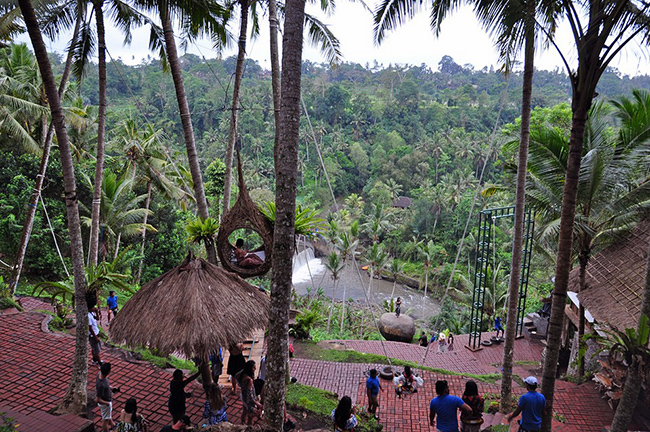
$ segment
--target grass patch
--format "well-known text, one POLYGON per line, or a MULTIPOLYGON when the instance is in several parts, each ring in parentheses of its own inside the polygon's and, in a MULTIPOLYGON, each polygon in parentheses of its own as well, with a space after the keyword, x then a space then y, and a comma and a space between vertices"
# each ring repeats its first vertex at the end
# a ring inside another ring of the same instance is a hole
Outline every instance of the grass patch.
MULTIPOLYGON (((301 347, 303 355, 310 359, 346 363, 363 363, 386 364, 386 357, 377 354, 363 353, 351 350, 339 350, 322 348, 314 343, 308 342, 303 342, 301 347)), ((418 363, 399 359, 390 358, 391 363, 395 366, 409 366, 412 368, 424 370, 440 374, 459 376, 463 376, 484 382, 491 383, 495 383, 502 376, 496 373, 490 374, 468 374, 442 369, 423 366, 418 363)))
POLYGON ((136 354, 135 357, 153 364, 162 369, 171 368, 187 370, 194 374, 198 369, 194 362, 187 360, 180 359, 174 356, 163 357, 159 356, 147 349, 141 348, 133 348, 119 347, 119 348, 136 354))
POLYGON ((539 366, 540 362, 538 361, 515 361, 514 364, 518 366, 539 366))
MULTIPOLYGON (((331 427, 331 412, 336 408, 338 401, 337 397, 334 393, 313 387, 296 383, 292 383, 287 386, 286 401, 289 407, 296 410, 302 410, 307 411, 319 417, 331 427)), ((382 425, 377 422, 373 417, 367 414, 363 408, 358 406, 356 412, 359 425, 355 430, 361 432, 377 432, 383 429, 382 425)))
POLYGON ((4 309, 14 308, 22 312, 24 309, 15 301, 10 297, 0 297, 0 310, 6 310, 4 309))
POLYGON ((494 425, 492 426, 491 427, 491 431, 494 432, 508 432, 510 429, 510 425, 494 425))
POLYGON ((296 383, 290 383, 287 387, 286 400, 289 405, 297 408, 306 410, 325 418, 329 418, 333 409, 335 409, 338 403, 338 399, 334 393, 316 388, 296 383))

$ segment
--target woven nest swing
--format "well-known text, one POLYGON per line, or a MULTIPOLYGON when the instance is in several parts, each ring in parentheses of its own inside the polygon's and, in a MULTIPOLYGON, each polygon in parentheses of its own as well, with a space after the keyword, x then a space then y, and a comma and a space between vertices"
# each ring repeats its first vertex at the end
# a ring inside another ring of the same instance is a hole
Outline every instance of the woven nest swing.
POLYGON ((265 275, 272 267, 272 258, 271 253, 273 245, 273 224, 261 211, 251 198, 244 182, 239 152, 237 152, 237 159, 239 194, 234 206, 224 214, 217 237, 217 252, 222 265, 226 270, 236 273, 243 278, 265 275), (235 255, 235 246, 231 244, 229 238, 232 233, 240 229, 248 229, 256 232, 262 238, 262 246, 250 253, 264 252, 264 262, 258 265, 247 267, 240 266, 235 255))

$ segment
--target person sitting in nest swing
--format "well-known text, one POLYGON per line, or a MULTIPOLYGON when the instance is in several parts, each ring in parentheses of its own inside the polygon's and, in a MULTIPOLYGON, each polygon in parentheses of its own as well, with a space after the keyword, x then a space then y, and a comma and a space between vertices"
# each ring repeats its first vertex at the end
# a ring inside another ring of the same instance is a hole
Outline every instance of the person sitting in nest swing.
POLYGON ((243 249, 244 243, 243 239, 240 238, 236 240, 235 249, 235 257, 237 261, 237 266, 244 268, 253 268, 262 265, 264 262, 264 260, 254 253, 249 252, 243 249))

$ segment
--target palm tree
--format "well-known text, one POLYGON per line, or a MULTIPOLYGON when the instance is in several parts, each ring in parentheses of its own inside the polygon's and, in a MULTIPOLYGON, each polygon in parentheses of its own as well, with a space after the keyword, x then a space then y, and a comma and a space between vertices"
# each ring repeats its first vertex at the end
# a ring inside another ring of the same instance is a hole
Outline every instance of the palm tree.
POLYGON ((126 169, 127 173, 131 171, 131 178, 134 187, 136 182, 144 183, 147 190, 144 209, 146 211, 144 215, 140 253, 141 256, 134 284, 139 285, 143 266, 148 217, 152 191, 152 185, 167 198, 179 201, 187 197, 186 192, 175 184, 173 180, 175 173, 171 170, 166 151, 160 139, 160 131, 154 130, 153 126, 147 125, 144 131, 140 131, 133 119, 128 119, 121 123, 120 136, 115 146, 120 148, 126 155, 128 163, 126 169))
MULTIPOLYGON (((43 185, 47 168, 49 161, 51 146, 54 134, 54 123, 50 122, 42 151, 38 175, 37 173, 34 189, 28 205, 28 212, 23 227, 18 254, 12 275, 11 288, 13 294, 17 288, 21 274, 23 265, 32 231, 36 213, 37 205, 43 185)), ((73 50, 68 50, 67 56, 58 90, 59 98, 63 99, 66 90, 69 77, 72 69, 73 55, 73 50)), ((78 36, 82 20, 82 16, 80 13, 76 18, 71 40, 73 45, 78 36)))
POLYGON ((418 246, 418 250, 423 257, 423 262, 425 282, 424 291, 424 297, 427 297, 428 289, 428 279, 430 271, 431 266, 435 258, 439 255, 441 251, 441 247, 434 244, 432 240, 430 240, 425 244, 421 242, 418 246))
MULTIPOLYGON (((579 291, 584 290, 588 263, 594 252, 615 240, 622 232, 643 215, 643 211, 650 206, 650 193, 645 185, 646 180, 645 173, 639 173, 637 168, 643 164, 638 155, 645 153, 650 147, 645 139, 650 121, 647 113, 650 108, 650 93, 634 91, 634 100, 624 99, 617 103, 616 115, 623 120, 618 136, 611 135, 608 115, 603 104, 596 104, 590 112, 586 127, 576 205, 576 218, 573 235, 575 244, 573 258, 577 257, 579 264, 579 291)), ((531 135, 530 161, 528 165, 529 177, 529 201, 542 219, 540 243, 547 244, 556 239, 562 199, 562 180, 567 170, 567 156, 569 148, 569 139, 558 130, 546 125, 535 129, 531 135)), ((584 309, 581 309, 578 336, 581 341, 584 334, 584 309)), ((584 375, 584 354, 579 357, 579 378, 584 375)))
POLYGON ((338 285, 340 278, 340 272, 344 269, 345 265, 341 258, 340 254, 336 251, 332 251, 327 257, 328 258, 325 264, 325 266, 331 274, 331 276, 334 281, 334 283, 332 295, 332 299, 328 315, 327 330, 328 334, 330 331, 330 327, 333 311, 335 300, 335 296, 338 285))
MULTIPOLYGON (((510 285, 511 306, 508 312, 508 317, 514 319, 519 280, 523 239, 525 196, 525 168, 527 155, 532 89, 537 6, 535 0, 470 0, 479 19, 486 28, 496 35, 500 56, 505 62, 507 69, 512 63, 512 57, 524 46, 524 70, 522 88, 522 117, 519 154, 519 162, 524 163, 517 176, 518 181, 515 202, 515 228, 513 238, 512 268, 513 272, 510 285)), ((378 42, 382 40, 385 31, 395 27, 407 17, 411 18, 417 9, 417 3, 411 0, 384 0, 375 15, 375 35, 378 42)), ((510 399, 512 375, 512 349, 514 342, 514 326, 509 326, 504 347, 504 355, 501 398, 503 410, 510 399)), ((432 1, 431 25, 435 32, 439 33, 442 22, 448 13, 464 2, 460 0, 444 2, 432 1)), ((554 28, 555 2, 549 1, 540 5, 541 25, 552 29, 544 32, 549 36, 554 28)), ((462 146, 455 156, 464 158, 473 156, 471 150, 462 146)))
POLYGON ((362 226, 367 235, 371 238, 373 245, 379 242, 381 236, 384 232, 394 228, 388 219, 383 206, 381 205, 371 204, 371 213, 366 223, 362 226))
POLYGON ((367 253, 365 257, 369 267, 370 271, 370 279, 368 289, 368 298, 371 298, 371 293, 374 276, 379 273, 383 270, 387 262, 388 258, 388 254, 384 250, 383 246, 379 243, 373 243, 367 253))
POLYGON ((570 69, 567 59, 563 56, 572 88, 572 122, 568 161, 562 200, 562 210, 559 231, 558 250, 555 271, 555 286, 549 323, 547 352, 544 363, 542 385, 542 391, 547 401, 547 409, 543 421, 543 432, 550 432, 551 424, 555 381, 562 329, 573 245, 573 229, 576 213, 576 205, 586 123, 600 77, 620 51, 639 36, 645 45, 650 41, 650 11, 630 0, 615 2, 608 0, 597 0, 581 5, 585 9, 577 12, 572 3, 566 3, 561 10, 567 17, 574 37, 575 55, 578 64, 574 71, 570 69))
MULTIPOLYGON (((217 49, 225 43, 226 33, 221 19, 227 16, 226 11, 216 2, 205 0, 194 1, 184 0, 136 0, 138 6, 149 12, 158 14, 161 20, 162 28, 150 23, 152 29, 150 43, 151 49, 159 49, 169 68, 172 75, 183 128, 187 156, 193 183, 194 194, 199 217, 204 220, 209 218, 208 203, 205 194, 200 166, 196 149, 195 140, 191 117, 177 51, 172 22, 174 14, 184 26, 185 38, 192 39, 204 33, 211 35, 217 49)), ((208 261, 216 264, 217 260, 214 248, 209 246, 206 250, 208 261)))
POLYGON ((287 0, 286 4, 283 36, 280 123, 280 133, 274 150, 276 174, 276 220, 274 232, 273 255, 274 262, 269 317, 268 364, 268 386, 265 401, 266 423, 271 430, 281 430, 284 422, 287 365, 288 359, 288 329, 292 266, 295 228, 294 224, 297 183, 297 167, 300 125, 300 109, 303 33, 305 1, 287 0))
MULTIPOLYGON (((358 221, 354 221, 348 231, 345 231, 340 234, 339 242, 337 247, 342 257, 343 267, 346 267, 349 259, 353 259, 354 260, 357 253, 356 249, 358 246, 358 221)), ((343 333, 343 328, 347 298, 347 285, 344 285, 342 309, 341 311, 340 332, 341 336, 343 333)))
POLYGON ((389 266, 389 270, 393 279, 393 285, 391 295, 391 302, 394 297, 395 287, 396 289, 397 280, 398 276, 403 273, 404 269, 404 263, 398 261, 394 259, 392 259, 389 266))
POLYGON ((34 49, 48 99, 56 132, 59 147, 64 179, 65 195, 74 279, 76 304, 75 308, 77 325, 80 331, 76 332, 75 343, 75 354, 71 379, 59 409, 78 413, 85 412, 87 399, 86 389, 87 385, 87 374, 88 346, 85 329, 88 325, 87 308, 85 300, 86 284, 81 233, 74 169, 67 134, 64 117, 55 81, 44 42, 39 27, 33 7, 30 0, 19 0, 19 6, 34 49))
POLYGON ((228 144, 225 157, 226 171, 224 181, 224 198, 222 214, 226 214, 230 207, 231 181, 234 149, 237 138, 237 133, 240 93, 244 64, 247 38, 248 14, 250 4, 249 0, 237 0, 232 4, 239 4, 240 8, 240 32, 238 42, 238 51, 233 89, 228 144))
MULTIPOLYGON (((140 204, 147 199, 147 194, 132 197, 133 179, 124 177, 120 178, 114 173, 106 172, 102 184, 102 190, 100 226, 103 234, 100 246, 104 254, 104 259, 108 258, 109 252, 113 252, 113 260, 119 253, 121 238, 134 236, 140 234, 143 229, 156 232, 154 227, 146 223, 146 216, 152 213, 149 209, 140 208, 140 204)), ((82 222, 88 227, 92 222, 89 217, 81 217, 82 222)), ((94 267, 91 263, 90 267, 94 267)))

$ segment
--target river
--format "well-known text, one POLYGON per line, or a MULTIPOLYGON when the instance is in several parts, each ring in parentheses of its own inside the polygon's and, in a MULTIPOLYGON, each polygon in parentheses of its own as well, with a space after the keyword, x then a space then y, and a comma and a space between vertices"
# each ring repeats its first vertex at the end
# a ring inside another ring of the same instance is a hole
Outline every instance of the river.
MULTIPOLYGON (((402 297, 402 312, 418 320, 428 320, 440 312, 439 302, 429 296, 426 297, 420 292, 400 284, 395 285, 391 282, 380 279, 374 279, 372 283, 371 292, 367 301, 366 294, 370 281, 369 273, 360 269, 360 276, 353 264, 349 264, 341 273, 340 279, 335 296, 337 300, 343 301, 344 290, 346 298, 365 304, 368 300, 373 304, 382 305, 385 300, 390 300, 391 292, 395 288, 394 297, 402 297)), ((292 277, 294 288, 299 295, 306 295, 309 287, 321 287, 326 297, 331 298, 334 287, 334 281, 320 258, 315 258, 311 249, 307 248, 294 257, 294 269, 292 277)), ((312 295, 316 293, 317 288, 311 290, 312 295)))

